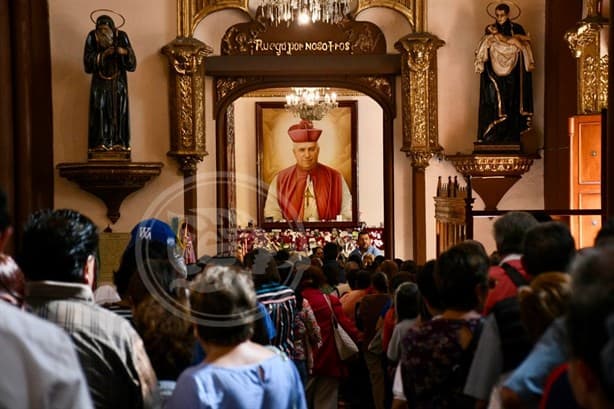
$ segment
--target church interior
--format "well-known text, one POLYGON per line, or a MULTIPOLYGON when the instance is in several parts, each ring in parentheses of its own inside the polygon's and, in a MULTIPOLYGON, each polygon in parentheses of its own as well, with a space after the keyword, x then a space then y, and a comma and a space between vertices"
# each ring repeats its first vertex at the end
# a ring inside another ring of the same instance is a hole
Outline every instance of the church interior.
POLYGON ((74 208, 91 218, 103 232, 101 256, 110 260, 122 249, 133 226, 143 219, 156 217, 193 236, 196 256, 236 253, 263 240, 266 244, 311 247, 321 239, 353 240, 360 229, 371 229, 385 255, 423 262, 436 256, 445 246, 471 236, 493 251, 492 224, 497 215, 509 210, 543 211, 577 226, 576 232, 590 242, 604 217, 614 214, 606 182, 613 169, 601 140, 611 140, 607 87, 610 35, 608 28, 611 4, 608 0, 515 0, 510 17, 528 33, 533 54, 531 127, 516 144, 487 148, 477 144, 481 81, 474 62, 485 27, 494 21, 492 0, 360 0, 349 2, 349 12, 337 22, 272 22, 257 11, 264 2, 243 0, 103 1, 48 0, 48 1, 0 1, 0 184, 7 194, 17 227, 38 208, 74 208), (314 124, 322 131, 320 161, 341 170, 352 197, 351 216, 326 220, 272 221, 264 215, 266 192, 274 171, 293 163, 287 128, 299 121, 286 107, 288 94, 302 86, 334 92, 337 106, 314 124), (84 42, 100 14, 108 14, 128 37, 136 59, 136 68, 127 73, 130 136, 129 151, 95 153, 87 139, 91 75, 84 70, 84 42), (587 119, 597 148, 575 141, 570 127, 581 133, 587 119), (573 184, 585 159, 591 178, 573 184))

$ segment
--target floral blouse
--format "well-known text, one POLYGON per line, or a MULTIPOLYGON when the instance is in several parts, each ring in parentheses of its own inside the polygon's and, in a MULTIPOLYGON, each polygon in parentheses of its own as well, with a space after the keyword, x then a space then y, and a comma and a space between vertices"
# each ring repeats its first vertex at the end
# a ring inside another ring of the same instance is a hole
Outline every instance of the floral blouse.
POLYGON ((295 350, 294 357, 295 360, 306 360, 310 369, 313 365, 313 359, 311 351, 320 348, 322 344, 322 340, 319 326, 317 322, 313 311, 307 299, 303 299, 302 309, 296 313, 294 324, 294 346, 295 350))
POLYGON ((462 348, 459 338, 459 332, 463 327, 469 329, 474 336, 481 326, 481 317, 467 320, 447 319, 440 318, 425 322, 421 325, 410 328, 402 343, 401 371, 403 382, 403 387, 409 406, 413 408, 457 408, 461 406, 462 392, 477 340, 472 340, 466 349, 462 348))

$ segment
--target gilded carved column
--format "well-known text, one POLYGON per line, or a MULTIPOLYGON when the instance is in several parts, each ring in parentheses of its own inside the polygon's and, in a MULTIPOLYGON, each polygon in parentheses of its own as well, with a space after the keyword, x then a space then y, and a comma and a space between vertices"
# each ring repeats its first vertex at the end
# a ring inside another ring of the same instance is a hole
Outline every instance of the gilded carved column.
MULTIPOLYGON (((184 217, 194 230, 198 233, 197 204, 197 190, 196 177, 197 165, 207 154, 205 140, 205 94, 204 59, 213 52, 211 48, 200 41, 190 37, 177 37, 173 42, 163 47, 162 53, 168 57, 170 66, 169 95, 170 123, 171 127, 170 138, 170 151, 166 154, 176 159, 184 176, 184 217)), ((197 233, 193 241, 194 248, 198 250, 197 233)))
POLYGON ((401 39, 395 44, 395 48, 401 53, 402 59, 401 75, 402 83, 402 111, 403 145, 401 149, 411 158, 412 174, 412 193, 413 257, 416 262, 422 265, 426 260, 426 191, 425 170, 431 158, 443 150, 438 141, 437 78, 437 51, 445 42, 432 34, 423 32, 409 35, 401 39))
POLYGON ((423 171, 428 165, 429 159, 443 150, 438 141, 437 78, 437 49, 444 45, 444 41, 429 33, 415 33, 402 38, 394 46, 402 54, 402 107, 403 129, 403 145, 401 149, 410 157, 414 168, 423 171))
POLYGON ((170 68, 170 79, 169 96, 171 119, 170 150, 167 154, 177 160, 181 170, 186 177, 196 174, 196 165, 207 155, 205 143, 205 96, 204 58, 212 53, 212 49, 200 41, 190 37, 178 37, 171 43, 162 48, 162 53, 168 57, 170 68))
POLYGON ((601 16, 601 1, 591 0, 587 2, 587 16, 572 29, 566 32, 565 37, 577 61, 577 74, 578 90, 577 111, 581 114, 597 113, 607 106, 608 84, 608 57, 607 50, 602 50, 602 42, 608 43, 602 36, 608 31, 604 30, 609 24, 608 20, 601 16))

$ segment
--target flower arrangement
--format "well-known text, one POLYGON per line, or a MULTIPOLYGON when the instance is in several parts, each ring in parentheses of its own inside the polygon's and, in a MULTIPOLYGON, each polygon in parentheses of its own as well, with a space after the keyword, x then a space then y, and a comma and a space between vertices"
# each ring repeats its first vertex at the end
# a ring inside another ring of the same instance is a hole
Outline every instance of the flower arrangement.
MULTIPOLYGON (((289 229, 283 230, 278 229, 268 230, 257 228, 238 229, 237 240, 244 254, 255 248, 264 248, 272 252, 276 252, 282 249, 293 251, 309 255, 314 247, 322 247, 328 242, 335 242, 340 246, 341 252, 346 257, 353 251, 356 246, 356 241, 358 237, 359 229, 309 229, 301 231, 293 230, 289 229)), ((383 228, 372 227, 363 229, 368 232, 372 240, 372 245, 383 251, 383 228)))

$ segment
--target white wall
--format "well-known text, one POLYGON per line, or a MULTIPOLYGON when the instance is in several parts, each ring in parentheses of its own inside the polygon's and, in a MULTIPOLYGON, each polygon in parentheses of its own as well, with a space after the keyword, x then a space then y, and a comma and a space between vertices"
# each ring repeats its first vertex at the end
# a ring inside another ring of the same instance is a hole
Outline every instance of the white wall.
MULTIPOLYGON (((126 17, 126 25, 122 28, 130 38, 138 60, 136 72, 128 74, 131 118, 133 161, 159 161, 164 163, 162 174, 125 200, 120 210, 122 214, 113 231, 128 232, 138 220, 153 215, 166 220, 182 211, 182 177, 175 162, 166 157, 169 146, 168 78, 167 60, 158 50, 176 37, 176 2, 172 0, 161 1, 141 0, 92 0, 85 2, 70 0, 49 0, 51 37, 54 137, 54 163, 85 161, 87 156, 87 120, 90 77, 83 71, 82 58, 84 41, 93 24, 89 19, 90 12, 97 8, 115 9, 126 17)), ((469 153, 476 138, 479 76, 473 72, 473 54, 485 26, 491 21, 484 11, 490 0, 428 0, 428 30, 447 42, 438 53, 439 138, 447 153, 469 153)), ((215 133, 212 110, 212 80, 206 77, 206 141, 209 154, 198 167, 199 254, 214 253, 216 248, 215 133)), ((394 123, 394 155, 395 251, 399 257, 411 257, 411 170, 409 161, 401 151, 400 88, 397 80, 397 117, 394 123)), ((518 21, 531 33, 537 68, 534 74, 534 125, 539 135, 543 135, 544 53, 545 0, 518 0, 523 13, 518 21)), ((88 215, 103 229, 107 224, 104 206, 101 201, 64 179, 55 171, 55 206, 75 208, 88 215)), ((381 169, 382 164, 371 165, 378 154, 370 149, 366 152, 359 148, 359 186, 361 207, 370 224, 378 225, 380 217, 373 217, 384 205, 375 199, 382 196, 378 190, 377 176, 370 169, 381 169), (364 192, 372 192, 366 199, 362 197, 364 192)), ((538 160, 530 173, 514 186, 501 201, 500 208, 538 208, 543 206, 543 167, 538 160)), ((195 36, 213 48, 215 54, 219 54, 221 37, 228 26, 247 19, 246 14, 236 10, 225 10, 209 16, 198 26, 195 36)), ((426 172, 427 230, 426 243, 429 258, 435 255, 434 206, 432 201, 438 176, 455 175, 451 164, 434 160, 426 172)), ((358 16, 358 20, 368 20, 380 25, 386 35, 388 53, 395 53, 394 42, 409 32, 409 25, 390 9, 368 9, 358 16)), ((235 114, 240 138, 253 120, 253 110, 247 117, 238 105, 235 114)), ((362 109, 358 119, 362 130, 364 121, 374 129, 382 129, 370 121, 381 116, 376 113, 364 113, 362 109)), ((360 146, 377 146, 371 138, 381 138, 366 128, 358 133, 367 139, 360 146)), ((489 226, 479 228, 478 238, 489 236, 489 226)), ((248 199, 245 205, 248 215, 255 206, 248 199)), ((363 104, 377 106, 368 97, 363 104)))

